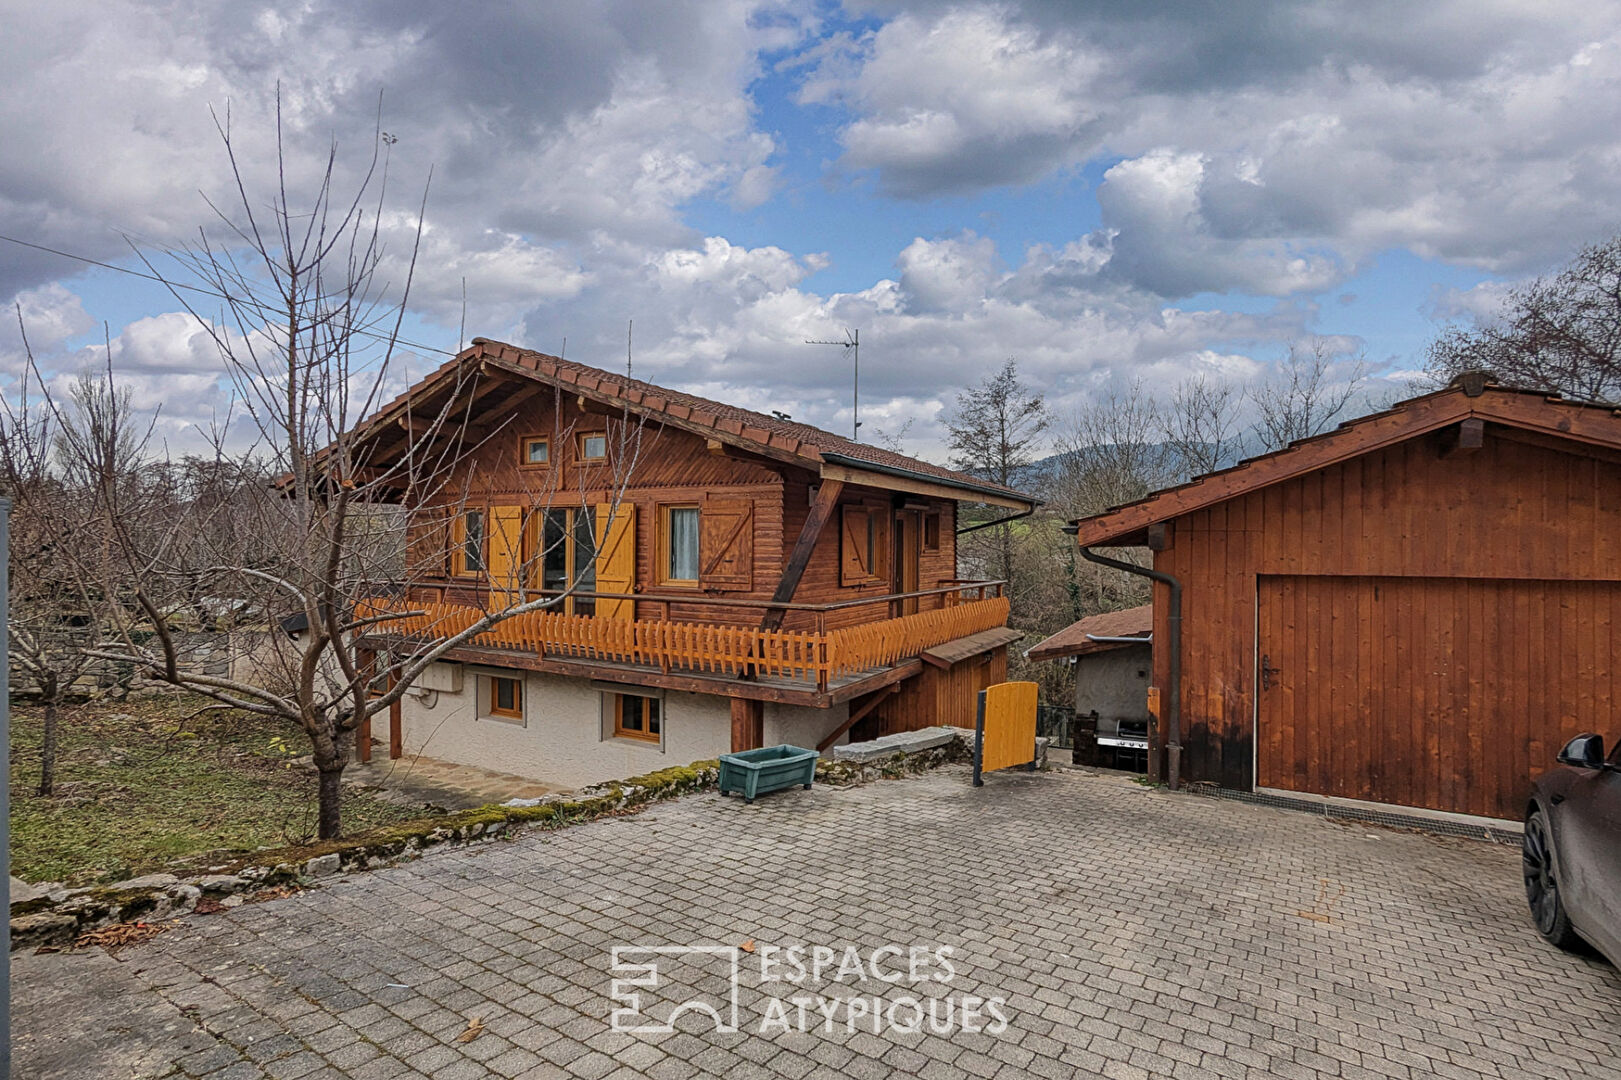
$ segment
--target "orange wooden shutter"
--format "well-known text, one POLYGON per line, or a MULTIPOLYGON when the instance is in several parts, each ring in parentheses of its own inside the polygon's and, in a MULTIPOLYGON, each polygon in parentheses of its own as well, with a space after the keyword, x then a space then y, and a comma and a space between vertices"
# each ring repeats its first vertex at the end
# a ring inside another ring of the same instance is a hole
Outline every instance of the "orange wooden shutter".
POLYGON ((710 499, 702 503, 700 515, 700 581, 703 587, 736 591, 749 591, 752 587, 753 558, 754 504, 750 499, 710 499))
MULTIPOLYGON (((635 590, 637 554, 634 504, 623 502, 618 505, 600 504, 595 507, 596 551, 596 592, 632 594, 635 590)), ((596 617, 632 621, 635 617, 635 600, 598 599, 596 606, 596 617)))
POLYGON ((869 510, 860 506, 844 506, 842 512, 840 574, 840 585, 857 585, 870 581, 872 574, 869 563, 869 549, 871 524, 869 510))
POLYGON ((488 577, 491 593, 491 605, 511 606, 521 602, 522 536, 522 508, 518 506, 491 506, 488 530, 488 577))

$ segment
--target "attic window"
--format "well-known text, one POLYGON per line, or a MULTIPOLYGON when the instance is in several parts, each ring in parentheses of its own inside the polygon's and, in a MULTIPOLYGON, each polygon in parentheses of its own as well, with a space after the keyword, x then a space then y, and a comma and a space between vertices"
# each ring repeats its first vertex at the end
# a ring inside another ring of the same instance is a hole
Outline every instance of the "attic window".
POLYGON ((543 466, 549 464, 549 439, 544 436, 528 436, 521 440, 520 464, 527 466, 543 466))
POLYGON ((606 434, 602 432, 595 433, 581 433, 579 437, 579 456, 582 461, 601 461, 607 458, 607 441, 606 434))

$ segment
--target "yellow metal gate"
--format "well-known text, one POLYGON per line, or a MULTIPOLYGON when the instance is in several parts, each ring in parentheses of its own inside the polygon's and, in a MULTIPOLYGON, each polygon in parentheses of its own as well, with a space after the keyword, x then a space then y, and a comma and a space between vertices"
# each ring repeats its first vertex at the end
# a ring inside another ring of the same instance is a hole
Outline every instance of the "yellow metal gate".
POLYGON ((983 784, 982 773, 1015 766, 1036 767, 1037 685, 1032 682, 1005 682, 993 685, 980 692, 977 715, 974 778, 975 787, 983 784))

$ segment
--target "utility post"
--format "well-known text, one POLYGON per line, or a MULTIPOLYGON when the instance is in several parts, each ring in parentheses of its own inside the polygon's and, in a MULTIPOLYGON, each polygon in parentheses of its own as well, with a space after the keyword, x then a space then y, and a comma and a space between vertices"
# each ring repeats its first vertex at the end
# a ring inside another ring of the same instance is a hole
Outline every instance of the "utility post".
POLYGON ((852 355, 853 363, 853 402, 852 441, 859 441, 859 429, 861 425, 859 419, 859 329, 850 329, 846 328, 844 340, 805 340, 807 344, 839 346, 852 355))
MULTIPOLYGON (((5 851, 8 871, 4 893, 7 917, 0 933, 0 1026, 0 1080, 9 1080, 11 1073, 11 981, 9 917, 11 899, 9 865, 9 821, 10 805, 9 768, 0 771, 0 846, 5 851)), ((0 698, 0 746, 6 747, 9 760, 10 736, 9 630, 9 518, 12 505, 10 499, 0 498, 0 625, 7 629, 0 639, 0 680, 5 690, 4 698, 0 698)))

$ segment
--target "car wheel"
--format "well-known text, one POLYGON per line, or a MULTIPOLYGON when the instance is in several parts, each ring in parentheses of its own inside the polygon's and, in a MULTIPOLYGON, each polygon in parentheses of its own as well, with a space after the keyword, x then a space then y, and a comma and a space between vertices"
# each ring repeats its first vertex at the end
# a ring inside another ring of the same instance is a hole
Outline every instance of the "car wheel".
POLYGON ((1570 922, 1560 895, 1551 846, 1541 810, 1535 810, 1526 819, 1522 846, 1524 879, 1527 899, 1537 931, 1551 943, 1563 949, 1572 949, 1579 945, 1580 939, 1570 922))

